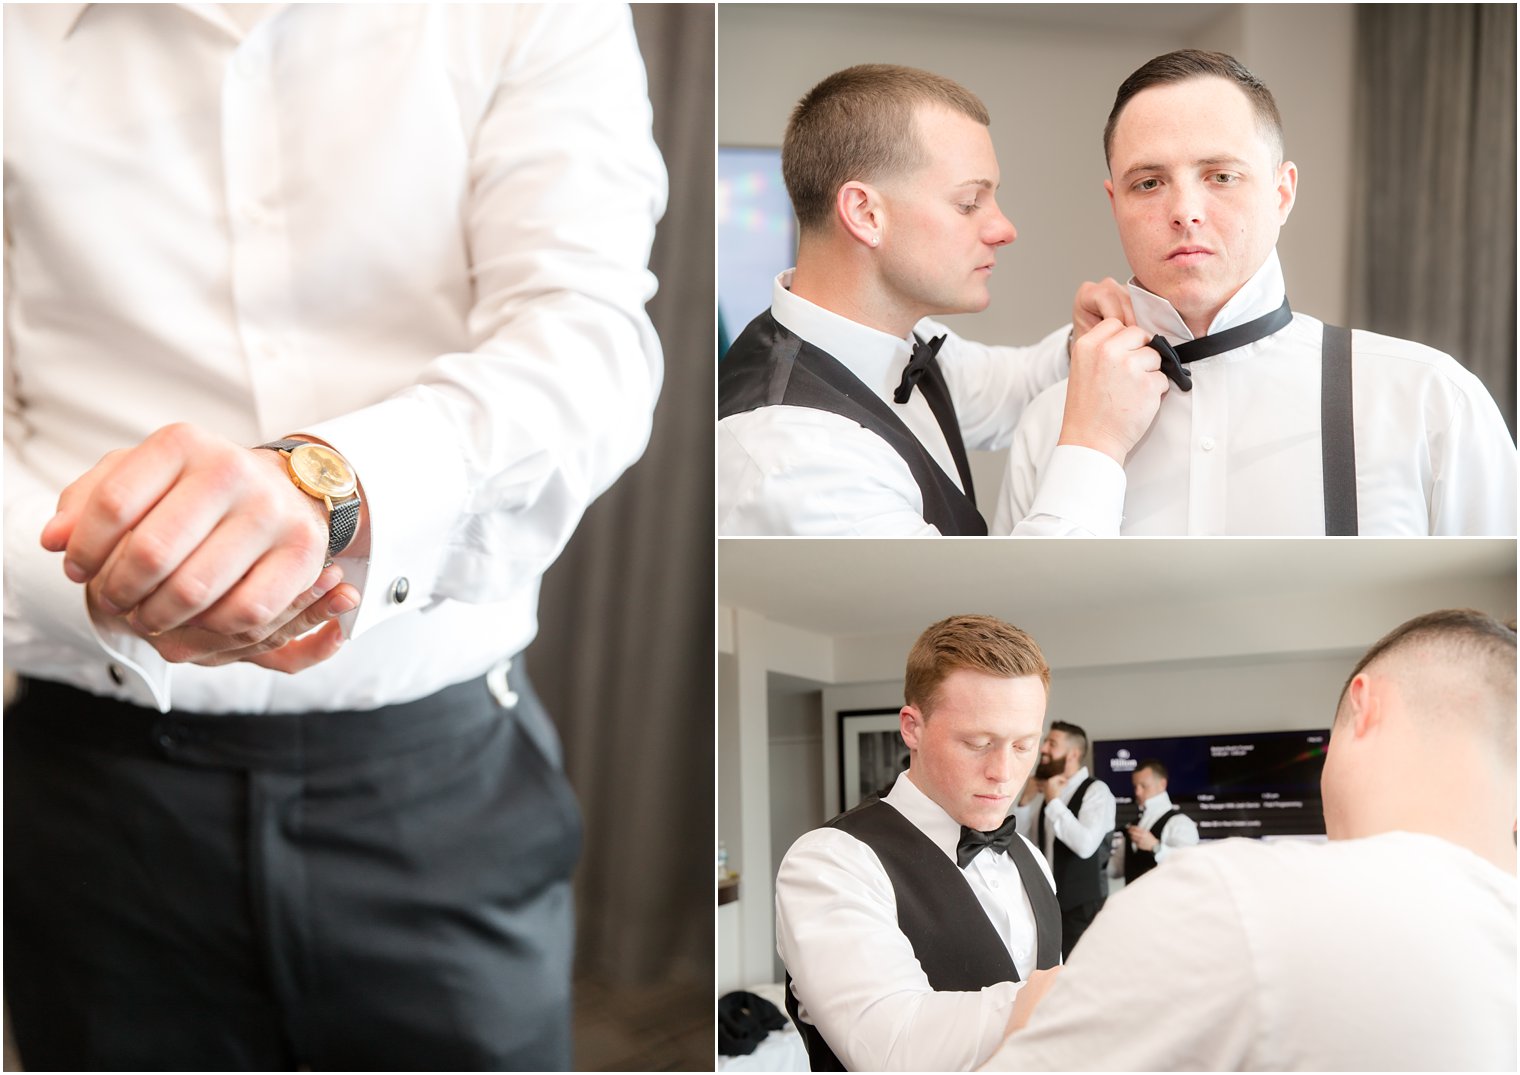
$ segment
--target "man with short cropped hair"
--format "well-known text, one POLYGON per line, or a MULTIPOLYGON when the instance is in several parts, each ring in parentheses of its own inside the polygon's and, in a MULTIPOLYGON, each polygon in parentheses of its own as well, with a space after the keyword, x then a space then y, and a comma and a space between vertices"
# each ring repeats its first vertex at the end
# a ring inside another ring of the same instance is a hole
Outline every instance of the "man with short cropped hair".
POLYGON ((1200 839, 1196 822, 1174 805, 1168 793, 1168 774, 1165 765, 1158 759, 1150 758, 1141 762, 1132 774, 1134 796, 1141 813, 1137 823, 1126 826, 1126 839, 1121 841, 1119 853, 1111 863, 1111 876, 1122 877, 1128 885, 1150 871, 1178 849, 1197 845, 1200 839))
POLYGON ((1049 685, 1049 667, 1030 635, 993 617, 961 615, 935 623, 918 639, 908 658, 900 723, 910 765, 884 797, 871 799, 797 839, 782 861, 776 882, 777 948, 788 972, 788 1008, 809 1048, 812 1070, 966 1070, 985 1060, 1002 1038, 1023 984, 1060 961, 1060 916, 1048 868, 1029 842, 1017 834, 1009 809, 1037 756, 1049 685))
POLYGON ((1514 631, 1480 611, 1437 611, 1406 622, 1375 644, 1353 670, 1337 704, 1321 780, 1328 842, 1234 839, 1208 842, 1115 896, 1023 1028, 1015 1031, 987 1067, 1008 1070, 1516 1070, 1516 644, 1514 631))
POLYGON ((988 280, 1002 248, 1016 240, 1015 228, 998 207, 999 169, 989 134, 987 109, 973 93, 948 78, 909 67, 869 63, 837 72, 816 85, 794 109, 782 147, 783 172, 799 223, 797 266, 776 278, 772 306, 739 335, 719 366, 718 527, 721 534, 852 535, 986 534, 988 528, 977 504, 966 450, 1005 448, 1028 400, 1070 372, 1072 387, 1051 469, 1053 492, 1016 519, 1020 533, 1114 533, 1124 477, 1118 465, 1148 423, 1167 384, 1142 332, 1120 325, 1129 297, 1113 282, 1082 287, 1073 316, 1085 342, 1068 353, 1067 325, 1030 348, 990 347, 963 340, 928 317, 980 311, 989 304, 988 280), (1108 327, 1088 333, 1104 317, 1108 327))
MULTIPOLYGON (((1516 519, 1516 448, 1499 410, 1480 381, 1449 356, 1424 345, 1367 332, 1335 328, 1290 307, 1275 244, 1296 200, 1298 168, 1283 156, 1282 124, 1271 92, 1230 55, 1188 49, 1155 57, 1120 86, 1103 138, 1110 179, 1104 183, 1132 275, 1128 289, 1136 322, 1163 356, 1162 369, 1174 383, 1125 461, 1120 533, 1140 535, 1514 535, 1516 519)), ((1059 384, 1028 406, 1017 432, 992 531, 1007 533, 1058 480, 1055 456, 1069 391, 1059 384)))

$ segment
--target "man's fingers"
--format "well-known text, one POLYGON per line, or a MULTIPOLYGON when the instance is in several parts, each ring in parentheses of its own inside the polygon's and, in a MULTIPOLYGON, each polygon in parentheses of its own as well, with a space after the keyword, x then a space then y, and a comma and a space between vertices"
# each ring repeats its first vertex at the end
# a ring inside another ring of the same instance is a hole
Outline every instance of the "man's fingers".
POLYGON ((293 674, 332 658, 342 647, 343 638, 339 624, 334 621, 328 623, 320 630, 270 651, 243 658, 246 662, 283 673, 293 674))
POLYGON ((50 552, 63 552, 72 536, 80 514, 94 489, 101 479, 112 473, 126 453, 126 449, 119 449, 108 453, 91 468, 63 489, 59 496, 56 514, 45 525, 40 536, 41 545, 50 552))
MULTIPOLYGON (((65 550, 64 571, 72 581, 83 582, 93 578, 123 535, 138 524, 169 490, 182 472, 183 457, 155 435, 135 448, 122 454, 110 468, 97 476, 77 514, 65 550)), ((91 479, 88 473, 81 481, 91 479)))
POLYGON ((282 544, 270 549, 257 559, 241 578, 229 586, 196 617, 197 624, 209 630, 227 634, 239 634, 276 619, 277 613, 296 600, 307 584, 314 560, 319 565, 325 553, 325 537, 314 530, 307 539, 282 544))

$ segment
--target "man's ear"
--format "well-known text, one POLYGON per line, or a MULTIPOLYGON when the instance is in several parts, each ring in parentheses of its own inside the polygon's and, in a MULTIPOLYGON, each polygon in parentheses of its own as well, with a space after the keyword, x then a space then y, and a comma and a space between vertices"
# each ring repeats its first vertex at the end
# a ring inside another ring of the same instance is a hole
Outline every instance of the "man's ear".
POLYGON ((923 728, 924 718, 918 709, 913 706, 904 706, 900 711, 900 727, 903 740, 911 752, 919 749, 920 738, 923 728))
POLYGON ((1354 676, 1346 691, 1345 716, 1348 729, 1355 739, 1361 739, 1382 724, 1382 702, 1379 684, 1368 676, 1365 671, 1354 676))
POLYGON ((875 247, 880 244, 884 230, 885 216, 881 196, 871 185, 860 181, 849 181, 841 186, 836 194, 835 208, 837 217, 846 233, 865 246, 875 247))
POLYGON ((1110 204, 1111 211, 1117 220, 1117 211, 1114 199, 1114 188, 1111 180, 1105 180, 1103 184, 1106 193, 1110 204))
POLYGON ((1276 187, 1279 199, 1279 225, 1285 225, 1296 201, 1297 165, 1290 161, 1285 161, 1278 170, 1276 187))

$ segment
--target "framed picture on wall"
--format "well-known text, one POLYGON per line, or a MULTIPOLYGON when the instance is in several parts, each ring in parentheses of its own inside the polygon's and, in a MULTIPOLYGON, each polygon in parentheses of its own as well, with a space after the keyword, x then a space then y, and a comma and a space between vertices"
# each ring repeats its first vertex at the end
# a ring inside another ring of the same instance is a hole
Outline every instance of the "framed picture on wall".
POLYGON ((899 773, 908 768, 908 750, 902 739, 898 709, 872 709, 866 710, 840 711, 840 810, 847 810, 868 797, 887 794, 899 773))

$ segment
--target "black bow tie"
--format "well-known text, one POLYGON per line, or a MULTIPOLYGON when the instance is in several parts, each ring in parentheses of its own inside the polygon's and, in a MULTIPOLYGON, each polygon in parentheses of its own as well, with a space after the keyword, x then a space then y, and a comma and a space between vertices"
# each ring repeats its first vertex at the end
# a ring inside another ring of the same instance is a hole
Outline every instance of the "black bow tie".
POLYGON ((1286 297, 1283 304, 1273 312, 1241 325, 1174 346, 1158 333, 1147 344, 1161 355, 1161 371, 1167 375, 1182 392, 1191 390, 1191 378, 1185 364, 1239 348, 1273 334, 1291 322, 1292 313, 1286 297))
POLYGON ((912 356, 904 371, 902 378, 894 394, 894 401, 899 404, 907 403, 915 386, 926 375, 936 359, 937 354, 946 337, 941 335, 926 343, 915 338, 912 356))
POLYGON ((957 865, 963 869, 984 849, 1005 853, 1016 836, 1017 820, 1016 816, 1009 816, 997 829, 985 832, 962 826, 960 839, 957 848, 957 865))

